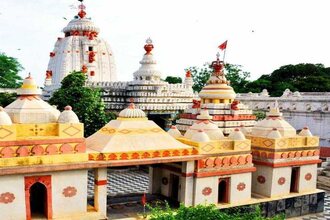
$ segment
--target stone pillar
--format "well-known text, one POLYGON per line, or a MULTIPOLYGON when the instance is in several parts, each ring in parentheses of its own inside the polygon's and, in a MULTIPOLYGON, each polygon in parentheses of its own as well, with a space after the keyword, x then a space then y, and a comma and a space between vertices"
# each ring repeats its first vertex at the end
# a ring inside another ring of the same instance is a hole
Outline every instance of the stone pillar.
POLYGON ((161 192, 161 181, 162 173, 160 168, 156 166, 149 166, 149 194, 160 194, 161 192))
POLYGON ((191 206, 193 205, 194 193, 193 194, 194 179, 193 174, 195 166, 195 161, 189 161, 185 162, 182 162, 182 168, 181 185, 181 189, 180 202, 184 204, 186 206, 191 206))
POLYGON ((103 217, 103 214, 106 219, 107 213, 107 168, 98 168, 94 170, 94 177, 95 181, 94 188, 94 206, 97 212, 99 212, 103 217))

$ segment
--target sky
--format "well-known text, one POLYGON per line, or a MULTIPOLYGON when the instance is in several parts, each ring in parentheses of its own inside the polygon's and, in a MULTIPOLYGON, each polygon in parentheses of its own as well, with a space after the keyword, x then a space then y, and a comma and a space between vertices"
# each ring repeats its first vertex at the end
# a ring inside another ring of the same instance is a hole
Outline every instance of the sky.
MULTIPOLYGON (((221 51, 217 47, 228 39, 225 62, 242 65, 242 69, 251 73, 251 80, 257 79, 263 74, 268 74, 282 65, 304 63, 322 63, 326 66, 330 66, 330 32, 329 27, 330 15, 329 11, 330 1, 324 0, 192 0, 84 0, 87 16, 91 18, 101 30, 99 36, 106 40, 112 48, 117 66, 117 78, 121 81, 132 80, 133 74, 139 67, 144 51, 143 47, 147 38, 151 37, 155 48, 153 52, 164 78, 168 75, 184 77, 184 68, 192 66, 202 67, 204 63, 213 61, 217 52, 221 51)), ((53 49, 57 37, 63 37, 62 30, 78 11, 75 7, 80 3, 76 0, 0 0, 0 51, 18 59, 26 70, 19 74, 25 77, 29 71, 42 87, 49 59, 49 54, 53 49)))

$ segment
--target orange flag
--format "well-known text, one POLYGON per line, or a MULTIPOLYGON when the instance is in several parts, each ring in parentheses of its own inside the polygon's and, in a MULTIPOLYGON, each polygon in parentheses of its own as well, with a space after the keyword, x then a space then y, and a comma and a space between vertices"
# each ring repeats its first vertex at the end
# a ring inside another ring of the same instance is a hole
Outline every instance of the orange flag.
POLYGON ((141 202, 143 206, 145 206, 147 201, 146 194, 144 193, 141 199, 141 202))

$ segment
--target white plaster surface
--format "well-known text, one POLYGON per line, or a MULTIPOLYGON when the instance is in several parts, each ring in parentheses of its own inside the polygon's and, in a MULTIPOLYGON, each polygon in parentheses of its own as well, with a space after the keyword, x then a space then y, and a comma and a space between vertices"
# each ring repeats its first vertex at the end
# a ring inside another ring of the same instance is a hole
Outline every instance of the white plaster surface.
POLYGON ((298 188, 299 193, 304 192, 312 191, 316 189, 317 175, 317 165, 315 164, 311 164, 313 165, 304 165, 300 167, 299 183, 298 188), (312 174, 312 178, 309 181, 305 179, 305 175, 308 173, 312 174))

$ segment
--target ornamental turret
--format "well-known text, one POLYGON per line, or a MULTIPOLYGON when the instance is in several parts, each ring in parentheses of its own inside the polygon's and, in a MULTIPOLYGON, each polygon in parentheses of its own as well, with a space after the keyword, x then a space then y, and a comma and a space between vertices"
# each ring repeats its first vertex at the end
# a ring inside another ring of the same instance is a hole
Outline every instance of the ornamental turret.
POLYGON ((154 46, 151 39, 149 38, 148 38, 144 47, 144 48, 146 52, 143 56, 142 60, 140 62, 141 66, 140 67, 137 71, 133 73, 134 79, 134 81, 152 81, 157 82, 161 80, 161 73, 158 69, 157 65, 157 61, 154 58, 152 53, 151 53, 154 47, 154 46))
POLYGON ((236 95, 236 94, 233 89, 229 84, 225 76, 224 69, 224 63, 219 58, 220 54, 218 52, 217 56, 217 60, 212 62, 211 67, 213 68, 213 72, 211 76, 207 82, 205 87, 203 88, 199 94, 199 95, 202 100, 202 104, 212 103, 216 104, 221 103, 230 103, 235 99, 236 95))

